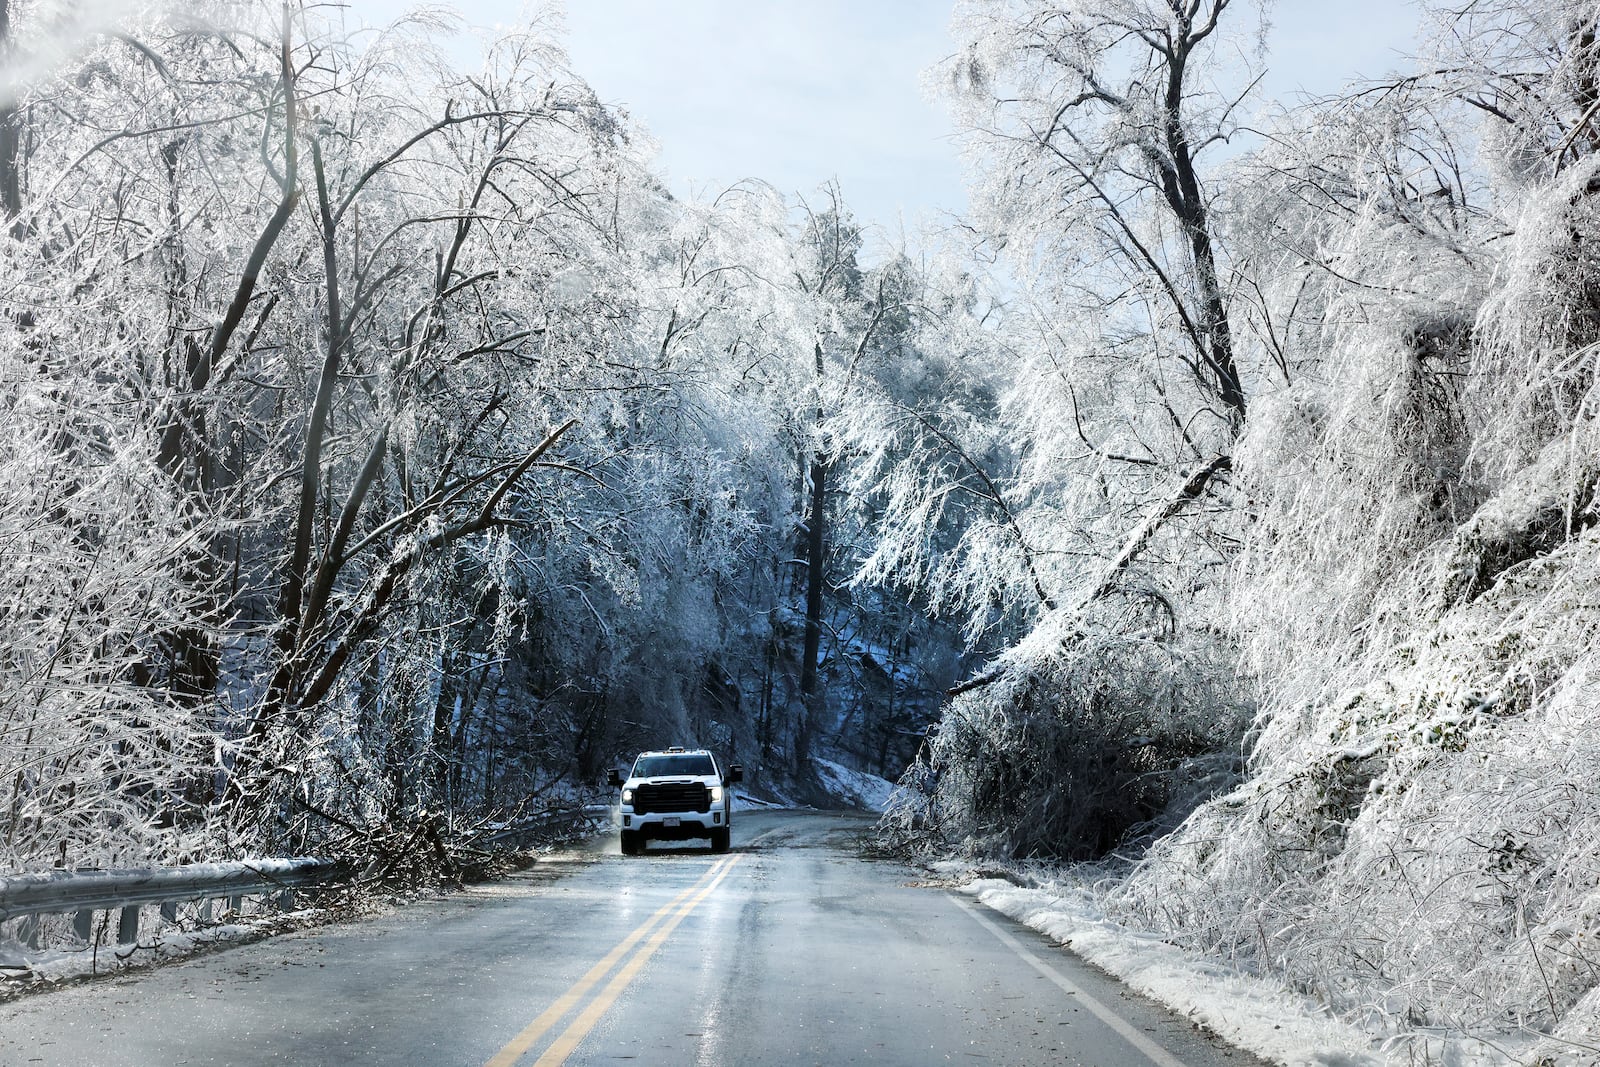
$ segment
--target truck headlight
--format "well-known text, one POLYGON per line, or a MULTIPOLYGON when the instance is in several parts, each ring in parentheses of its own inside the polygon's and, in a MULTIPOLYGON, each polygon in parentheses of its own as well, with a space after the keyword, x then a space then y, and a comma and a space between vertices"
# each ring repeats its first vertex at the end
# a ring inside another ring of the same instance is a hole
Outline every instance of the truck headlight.
POLYGON ((630 788, 624 788, 621 795, 622 804, 631 806, 633 801, 634 791, 630 788))
POLYGON ((724 790, 722 786, 712 786, 710 789, 710 800, 713 805, 722 803, 724 790))

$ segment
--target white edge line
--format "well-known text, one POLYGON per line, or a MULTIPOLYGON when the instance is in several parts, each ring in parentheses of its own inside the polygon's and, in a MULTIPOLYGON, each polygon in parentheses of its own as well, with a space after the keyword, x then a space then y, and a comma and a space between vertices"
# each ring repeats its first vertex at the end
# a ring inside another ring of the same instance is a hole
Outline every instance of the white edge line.
POLYGON ((1184 1063, 1136 1028, 1110 1008, 1073 983, 1023 945, 1017 938, 980 912, 981 905, 971 904, 953 896, 947 896, 954 905, 984 927, 1023 960, 1069 995, 1073 995, 1079 1003, 1159 1067, 1187 1067, 1184 1063))

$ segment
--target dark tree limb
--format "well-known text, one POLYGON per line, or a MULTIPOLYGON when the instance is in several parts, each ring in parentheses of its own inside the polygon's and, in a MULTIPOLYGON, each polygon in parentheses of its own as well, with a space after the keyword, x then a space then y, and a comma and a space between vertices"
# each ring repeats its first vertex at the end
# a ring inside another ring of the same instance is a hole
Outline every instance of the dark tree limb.
POLYGON ((350 622, 310 683, 296 701, 300 708, 313 707, 329 693, 360 644, 371 637, 391 601, 400 580, 433 552, 447 545, 504 524, 495 512, 499 504, 518 481, 578 420, 572 418, 552 431, 505 476, 474 517, 420 540, 385 567, 371 594, 350 622))

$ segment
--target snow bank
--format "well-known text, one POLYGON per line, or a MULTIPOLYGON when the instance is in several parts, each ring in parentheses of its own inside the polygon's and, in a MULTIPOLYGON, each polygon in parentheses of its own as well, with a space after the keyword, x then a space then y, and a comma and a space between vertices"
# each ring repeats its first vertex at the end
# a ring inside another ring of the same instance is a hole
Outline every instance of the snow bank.
POLYGON ((734 811, 759 811, 789 808, 795 806, 773 790, 769 789, 779 799, 769 800, 752 796, 742 791, 735 790, 732 799, 732 806, 734 811))
POLYGON ((1232 1043, 1278 1063, 1322 1067, 1378 1067, 1384 1062, 1367 1036, 1275 982, 1243 974, 1222 964, 1180 949, 1152 933, 1129 929, 1107 919, 1089 891, 1021 887, 1003 879, 979 878, 961 887, 986 905, 1054 939, 1139 992, 1164 1003, 1232 1043))
MULTIPOLYGON (((977 877, 960 887, 989 907, 1055 939, 1086 960, 1235 1045, 1286 1067, 1398 1067, 1420 1063, 1467 1067, 1502 1067, 1522 1061, 1514 1054, 1532 1044, 1524 1038, 1515 1048, 1503 1042, 1490 1043, 1461 1035, 1417 1035, 1416 1040, 1385 1047, 1385 1038, 1332 1016, 1325 1007, 1274 980, 1246 974, 1217 959, 1181 949, 1151 932, 1130 929, 1107 918, 1091 889, 1066 886, 1024 887, 1002 879, 977 877)), ((965 864, 951 863, 935 865, 944 873, 965 877, 965 864)))
POLYGON ((880 813, 884 811, 895 789, 895 784, 876 775, 851 769, 832 761, 813 757, 812 763, 828 792, 839 799, 861 809, 880 813))
POLYGON ((167 928, 142 936, 133 944, 105 944, 66 949, 31 950, 13 940, 0 941, 0 997, 39 985, 53 985, 144 968, 222 946, 248 943, 288 930, 327 921, 326 909, 308 908, 192 929, 167 928))

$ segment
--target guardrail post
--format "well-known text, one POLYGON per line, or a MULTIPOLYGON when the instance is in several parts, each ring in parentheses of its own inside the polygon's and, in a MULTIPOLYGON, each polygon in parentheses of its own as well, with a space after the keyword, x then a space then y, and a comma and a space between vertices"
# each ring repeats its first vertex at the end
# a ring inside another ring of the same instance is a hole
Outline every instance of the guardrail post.
POLYGON ((236 895, 228 898, 228 906, 234 917, 238 917, 241 913, 243 900, 243 895, 236 895))
POLYGON ((93 931, 93 910, 80 910, 75 913, 73 925, 74 934, 81 940, 86 942, 92 939, 93 931))
POLYGON ((118 928, 118 944, 136 944, 138 936, 139 916, 140 906, 136 904, 123 907, 120 912, 118 928))
POLYGON ((177 919, 177 910, 178 904, 174 901, 167 901, 160 904, 160 916, 163 921, 169 923, 175 923, 177 919))

